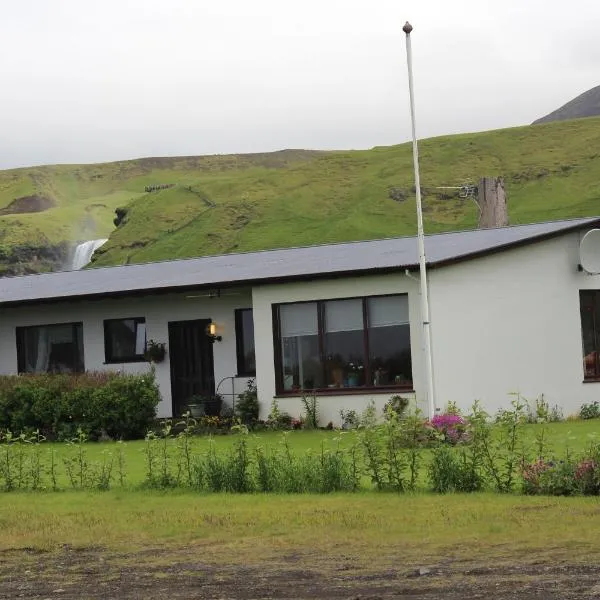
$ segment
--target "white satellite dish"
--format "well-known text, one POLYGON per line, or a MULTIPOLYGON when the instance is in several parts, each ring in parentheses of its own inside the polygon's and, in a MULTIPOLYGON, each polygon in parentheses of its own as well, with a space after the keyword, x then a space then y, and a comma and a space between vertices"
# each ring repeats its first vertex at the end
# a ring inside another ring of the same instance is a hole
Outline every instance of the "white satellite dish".
POLYGON ((600 229, 592 229, 585 234, 581 240, 579 250, 581 267, 588 273, 593 274, 600 274, 600 229))

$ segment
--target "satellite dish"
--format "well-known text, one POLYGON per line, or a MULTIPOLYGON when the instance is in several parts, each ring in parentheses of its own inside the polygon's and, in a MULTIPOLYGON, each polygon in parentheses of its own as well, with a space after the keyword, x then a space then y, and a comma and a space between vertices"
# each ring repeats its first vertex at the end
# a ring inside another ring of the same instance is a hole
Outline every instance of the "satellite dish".
POLYGON ((600 274, 600 229, 592 229, 584 235, 581 241, 579 250, 581 267, 587 272, 591 274, 600 274))

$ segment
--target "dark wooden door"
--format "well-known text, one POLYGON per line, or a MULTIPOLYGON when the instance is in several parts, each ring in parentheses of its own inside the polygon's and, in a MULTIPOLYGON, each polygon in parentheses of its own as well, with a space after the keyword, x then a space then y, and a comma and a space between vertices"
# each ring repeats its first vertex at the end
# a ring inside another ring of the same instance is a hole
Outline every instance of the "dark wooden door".
POLYGON ((185 321, 170 322, 168 326, 172 401, 173 416, 179 416, 187 411, 187 405, 191 397, 195 395, 210 396, 214 395, 214 377, 213 346, 206 333, 206 328, 211 320, 189 320, 185 321))

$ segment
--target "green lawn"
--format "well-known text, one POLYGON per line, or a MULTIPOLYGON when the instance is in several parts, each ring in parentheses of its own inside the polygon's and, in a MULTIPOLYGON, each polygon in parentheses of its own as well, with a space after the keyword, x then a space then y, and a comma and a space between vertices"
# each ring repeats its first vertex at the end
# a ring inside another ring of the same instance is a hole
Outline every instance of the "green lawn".
MULTIPOLYGON (((567 451, 577 453, 584 451, 593 441, 600 442, 600 420, 580 420, 538 425, 525 425, 524 430, 524 440, 531 453, 535 454, 536 434, 545 429, 547 453, 558 458, 563 457, 567 451)), ((352 431, 346 432, 319 430, 313 431, 267 432, 249 433, 247 438, 250 452, 259 446, 266 448, 281 447, 286 438, 291 449, 297 454, 308 452, 318 453, 322 448, 349 447, 357 442, 356 433, 352 431)), ((102 461, 105 455, 112 457, 115 464, 120 448, 125 459, 125 469, 128 487, 135 487, 143 482, 146 472, 145 442, 141 440, 124 442, 91 442, 84 444, 83 449, 89 463, 102 461)), ((233 446, 240 434, 200 436, 191 438, 191 449, 194 454, 203 454, 209 451, 209 444, 214 444, 217 450, 224 452, 233 446)), ((63 464, 63 458, 76 456, 78 451, 77 447, 64 443, 43 443, 42 453, 47 463, 51 448, 55 451, 58 463, 58 479, 61 487, 68 487, 69 483, 63 464)), ((170 457, 170 463, 173 467, 176 462, 176 439, 168 439, 166 444, 170 457)), ((421 470, 420 484, 426 486, 426 465, 421 470)), ((429 462, 430 450, 424 450, 425 465, 429 462)), ((113 473, 116 479, 116 467, 113 473)))
POLYGON ((520 497, 488 494, 436 496, 382 494, 373 492, 324 496, 304 495, 237 495, 114 491, 105 493, 11 494, 0 496, 0 551, 28 548, 49 551, 67 544, 77 547, 102 547, 132 551, 144 548, 185 547, 210 548, 210 560, 250 562, 294 550, 314 557, 336 554, 374 560, 381 565, 398 558, 398 550, 405 562, 438 560, 445 556, 472 558, 475 551, 488 559, 502 557, 509 547, 511 552, 526 554, 535 549, 538 560, 548 554, 560 555, 564 558, 592 560, 600 551, 597 533, 600 523, 597 499, 520 497))
MULTIPOLYGON (((106 492, 67 490, 56 493, 0 493, 0 596, 13 597, 29 589, 32 597, 118 597, 179 598, 247 597, 246 589, 256 597, 288 597, 291 589, 301 598, 357 597, 386 589, 378 597, 501 597, 538 598, 540 590, 580 590, 563 598, 585 597, 597 580, 597 570, 590 567, 600 560, 598 497, 541 497, 489 493, 436 495, 422 492, 398 494, 373 491, 326 494, 204 494, 181 489, 165 491, 115 488, 106 492), (434 569, 431 578, 410 579, 417 568, 424 566, 434 569), (497 596, 508 585, 517 590, 514 596, 497 596), (268 589, 261 596, 255 591, 265 584, 268 589), (430 595, 417 596, 417 589, 430 595)), ((581 450, 600 433, 600 420, 557 423, 548 426, 549 439, 558 453, 581 450)), ((288 440, 295 452, 317 451, 322 443, 352 444, 353 433, 290 431, 288 440)), ((130 484, 139 483, 144 477, 143 441, 125 443, 130 484)), ((117 452, 116 443, 88 443, 83 446, 89 460, 100 460, 104 451, 117 452)), ((281 433, 249 435, 250 446, 281 444, 281 433)), ((213 438, 218 448, 225 451, 240 437, 232 435, 213 438)), ((197 453, 208 449, 208 437, 193 440, 197 453)), ((48 444, 44 451, 74 452, 63 444, 48 444)), ((526 427, 526 439, 532 444, 540 425, 526 427)))

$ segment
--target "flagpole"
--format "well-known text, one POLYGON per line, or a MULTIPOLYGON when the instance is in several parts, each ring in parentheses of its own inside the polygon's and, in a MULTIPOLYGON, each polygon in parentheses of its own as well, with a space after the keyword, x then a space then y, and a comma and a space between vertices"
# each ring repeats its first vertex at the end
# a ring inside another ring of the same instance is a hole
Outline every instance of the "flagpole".
POLYGON ((436 405, 434 391, 434 384, 431 345, 431 339, 426 262, 420 180, 418 156, 418 147, 416 134, 414 100, 412 62, 411 33, 413 29, 412 25, 407 21, 403 27, 403 31, 406 35, 406 49, 408 70, 413 156, 416 200, 417 220, 417 234, 420 276, 420 291, 423 341, 426 387, 430 418, 435 417, 436 405))

